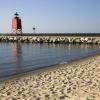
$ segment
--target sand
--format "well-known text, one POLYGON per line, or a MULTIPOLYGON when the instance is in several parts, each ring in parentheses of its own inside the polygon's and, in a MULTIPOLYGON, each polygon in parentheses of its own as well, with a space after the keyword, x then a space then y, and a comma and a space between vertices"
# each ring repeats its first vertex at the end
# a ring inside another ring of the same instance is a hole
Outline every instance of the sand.
POLYGON ((91 57, 72 62, 68 64, 63 64, 54 66, 40 70, 35 72, 33 70, 33 72, 22 75, 16 76, 15 77, 8 80, 2 81, 0 83, 0 100, 100 100, 100 57, 99 55, 97 56, 91 57))

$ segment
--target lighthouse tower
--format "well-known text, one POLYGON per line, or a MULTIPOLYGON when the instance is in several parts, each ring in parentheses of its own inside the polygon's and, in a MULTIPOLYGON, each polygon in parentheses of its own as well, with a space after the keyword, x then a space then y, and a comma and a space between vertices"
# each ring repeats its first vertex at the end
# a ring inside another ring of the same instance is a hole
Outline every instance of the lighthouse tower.
POLYGON ((14 14, 15 16, 12 20, 12 32, 18 34, 22 34, 22 28, 21 19, 19 18, 19 14, 17 12, 14 14))

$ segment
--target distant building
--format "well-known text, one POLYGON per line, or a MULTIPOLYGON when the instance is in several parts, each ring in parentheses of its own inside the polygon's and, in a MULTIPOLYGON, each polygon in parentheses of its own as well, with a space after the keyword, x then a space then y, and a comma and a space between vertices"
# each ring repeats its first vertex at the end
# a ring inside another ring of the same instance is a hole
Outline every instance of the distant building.
POLYGON ((12 20, 12 32, 18 34, 22 34, 22 25, 20 17, 19 19, 19 14, 17 12, 14 14, 15 16, 12 20))

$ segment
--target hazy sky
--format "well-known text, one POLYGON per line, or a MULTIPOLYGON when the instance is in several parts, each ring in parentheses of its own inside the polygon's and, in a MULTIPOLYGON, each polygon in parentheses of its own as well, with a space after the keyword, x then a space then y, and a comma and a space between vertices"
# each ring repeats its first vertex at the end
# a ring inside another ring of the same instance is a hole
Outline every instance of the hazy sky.
POLYGON ((35 26, 37 30, 35 31, 38 32, 100 32, 100 0, 0 0, 0 33, 3 32, 11 32, 11 21, 14 15, 12 15, 16 12, 18 12, 22 20, 23 32, 33 32, 32 28, 35 26))

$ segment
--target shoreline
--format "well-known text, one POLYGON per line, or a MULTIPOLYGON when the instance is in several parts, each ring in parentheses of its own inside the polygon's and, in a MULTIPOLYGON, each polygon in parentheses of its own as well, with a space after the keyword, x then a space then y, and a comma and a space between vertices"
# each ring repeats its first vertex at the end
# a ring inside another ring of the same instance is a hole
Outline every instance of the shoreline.
POLYGON ((12 78, 7 80, 1 81, 0 82, 0 98, 5 98, 8 100, 12 100, 12 98, 16 98, 16 100, 27 100, 26 98, 30 98, 28 100, 34 100, 31 98, 34 98, 36 100, 44 100, 45 98, 49 98, 46 100, 53 100, 55 97, 55 100, 61 99, 62 100, 67 100, 65 99, 72 100, 100 100, 100 63, 99 58, 100 60, 100 55, 94 55, 96 56, 92 56, 80 59, 70 62, 66 64, 61 64, 55 65, 51 67, 44 68, 34 71, 19 75, 15 76, 12 78), (21 92, 18 96, 18 94, 21 90, 21 92))
POLYGON ((74 63, 78 63, 76 62, 80 63, 82 61, 86 60, 87 58, 87 60, 92 58, 97 57, 100 55, 100 53, 98 54, 99 53, 91 55, 90 55, 82 57, 81 57, 74 59, 71 60, 67 62, 67 61, 63 63, 60 63, 48 66, 42 67, 35 69, 27 71, 21 73, 15 74, 12 75, 14 76, 10 75, 10 76, 6 78, 7 77, 0 79, 0 83, 5 81, 14 80, 12 79, 17 78, 22 77, 27 75, 34 74, 32 75, 36 74, 50 70, 57 69, 55 68, 60 67, 64 65, 69 65, 74 63))

